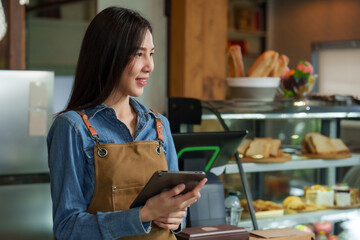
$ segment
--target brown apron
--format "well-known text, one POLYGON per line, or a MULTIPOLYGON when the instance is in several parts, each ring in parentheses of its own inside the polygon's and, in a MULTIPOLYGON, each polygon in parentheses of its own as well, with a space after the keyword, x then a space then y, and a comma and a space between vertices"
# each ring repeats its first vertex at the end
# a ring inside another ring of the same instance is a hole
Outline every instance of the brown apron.
MULTIPOLYGON (((166 158, 162 150, 159 142, 155 140, 149 141, 139 141, 119 144, 113 143, 99 144, 99 137, 96 131, 92 127, 85 114, 79 111, 80 114, 89 131, 91 136, 96 142, 94 149, 95 173, 95 188, 93 196, 87 211, 92 214, 98 212, 119 211, 128 210, 132 202, 150 178, 155 171, 162 170, 168 170, 166 158)), ((149 234, 124 237, 119 239, 129 239, 133 240, 142 239, 176 240, 175 235, 169 230, 160 228, 153 224, 149 234)), ((163 141, 162 127, 160 118, 156 118, 156 129, 158 139, 163 141)))

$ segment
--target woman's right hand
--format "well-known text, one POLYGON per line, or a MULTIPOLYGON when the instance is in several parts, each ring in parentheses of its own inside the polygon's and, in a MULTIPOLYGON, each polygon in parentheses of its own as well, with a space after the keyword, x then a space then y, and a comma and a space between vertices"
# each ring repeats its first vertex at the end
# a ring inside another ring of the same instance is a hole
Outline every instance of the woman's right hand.
POLYGON ((185 211, 183 210, 187 208, 201 197, 200 191, 207 181, 204 177, 193 190, 184 194, 179 194, 185 189, 185 185, 183 184, 178 185, 170 190, 157 195, 147 200, 146 204, 140 209, 140 215, 142 222, 147 222, 152 220, 157 219, 163 216, 167 216, 174 212, 185 211))

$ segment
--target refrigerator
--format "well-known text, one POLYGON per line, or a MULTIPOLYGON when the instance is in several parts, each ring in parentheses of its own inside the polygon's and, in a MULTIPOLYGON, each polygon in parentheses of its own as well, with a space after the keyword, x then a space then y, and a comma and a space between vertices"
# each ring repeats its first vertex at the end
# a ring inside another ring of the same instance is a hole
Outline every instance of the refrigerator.
POLYGON ((53 103, 54 73, 46 71, 30 71, 0 70, 0 240, 5 240, 52 239, 52 209, 50 192, 49 173, 47 155, 46 136, 53 119, 53 103))

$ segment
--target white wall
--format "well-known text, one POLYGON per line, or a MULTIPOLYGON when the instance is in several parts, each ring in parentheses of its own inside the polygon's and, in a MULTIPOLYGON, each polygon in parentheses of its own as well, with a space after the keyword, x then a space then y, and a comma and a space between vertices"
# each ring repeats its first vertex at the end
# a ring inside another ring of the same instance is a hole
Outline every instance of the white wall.
POLYGON ((360 97, 360 77, 359 73, 360 59, 360 48, 341 48, 339 49, 326 49, 319 51, 319 60, 318 58, 319 66, 319 92, 325 94, 335 94, 350 95, 360 97))
POLYGON ((98 11, 110 6, 116 6, 128 8, 138 11, 143 16, 149 20, 153 28, 153 37, 155 48, 154 63, 155 61, 155 68, 149 79, 149 82, 146 87, 143 96, 137 98, 145 105, 161 113, 167 112, 167 19, 164 12, 165 6, 165 1, 163 0, 98 0, 98 11))

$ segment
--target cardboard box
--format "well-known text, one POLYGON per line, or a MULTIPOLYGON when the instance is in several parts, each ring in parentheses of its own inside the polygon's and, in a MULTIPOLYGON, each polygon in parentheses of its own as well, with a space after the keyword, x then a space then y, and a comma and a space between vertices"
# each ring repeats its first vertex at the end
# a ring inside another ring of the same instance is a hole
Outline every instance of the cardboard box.
POLYGON ((295 229, 291 228, 282 228, 284 229, 279 229, 259 230, 255 230, 250 232, 250 240, 262 240, 266 239, 277 240, 315 240, 315 235, 311 233, 309 233, 295 229))
POLYGON ((184 228, 181 233, 177 234, 176 235, 177 240, 233 240, 249 240, 249 233, 246 229, 226 224, 222 225, 217 225, 200 227, 184 228))

